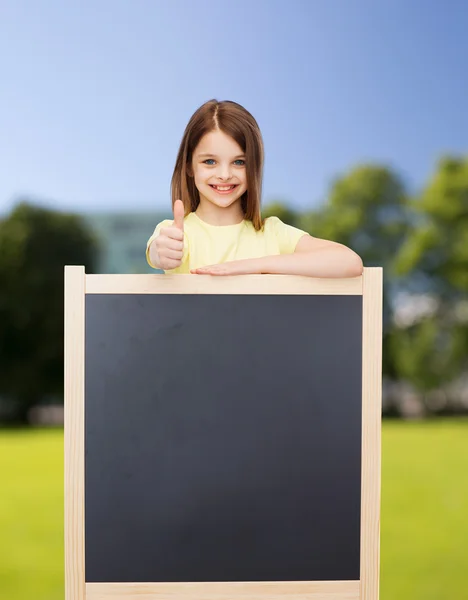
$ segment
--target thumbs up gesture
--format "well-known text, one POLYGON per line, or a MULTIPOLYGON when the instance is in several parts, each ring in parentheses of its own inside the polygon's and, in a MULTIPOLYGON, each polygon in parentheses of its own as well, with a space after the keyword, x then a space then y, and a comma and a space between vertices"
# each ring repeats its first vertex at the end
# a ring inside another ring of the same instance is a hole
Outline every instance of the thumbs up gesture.
POLYGON ((173 207, 174 220, 171 226, 161 228, 160 233, 154 241, 158 259, 159 267, 164 270, 171 270, 179 267, 182 263, 184 244, 184 203, 180 200, 176 200, 173 207))

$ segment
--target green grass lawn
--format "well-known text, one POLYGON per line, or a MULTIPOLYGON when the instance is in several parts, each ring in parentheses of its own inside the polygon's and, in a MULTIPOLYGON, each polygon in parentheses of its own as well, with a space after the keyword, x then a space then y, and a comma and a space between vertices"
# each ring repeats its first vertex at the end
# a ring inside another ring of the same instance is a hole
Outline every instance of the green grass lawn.
MULTIPOLYGON (((381 568, 381 600, 468 600, 468 418, 415 423, 384 422, 383 431, 382 462, 381 568)), ((7 600, 63 600, 63 431, 26 431, 0 431, 0 598, 7 600)))
POLYGON ((381 600, 468 600, 468 419, 461 419, 429 421, 418 423, 384 422, 382 448, 381 570, 381 600))
POLYGON ((63 542, 63 430, 22 430, 18 431, 0 431, 0 598, 6 600, 64 600, 63 542))

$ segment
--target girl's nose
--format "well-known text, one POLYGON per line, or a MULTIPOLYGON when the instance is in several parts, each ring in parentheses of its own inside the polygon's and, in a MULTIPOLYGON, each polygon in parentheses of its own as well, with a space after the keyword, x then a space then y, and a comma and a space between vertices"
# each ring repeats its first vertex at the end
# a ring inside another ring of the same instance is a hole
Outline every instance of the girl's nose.
POLYGON ((219 179, 226 180, 230 179, 231 177, 230 166, 228 165, 221 165, 219 169, 218 175, 219 179))

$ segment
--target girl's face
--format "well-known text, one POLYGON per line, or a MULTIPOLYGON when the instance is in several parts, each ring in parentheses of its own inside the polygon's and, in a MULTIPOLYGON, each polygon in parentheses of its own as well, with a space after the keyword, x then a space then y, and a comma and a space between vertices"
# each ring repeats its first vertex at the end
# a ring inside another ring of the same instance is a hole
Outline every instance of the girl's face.
POLYGON ((195 184, 200 194, 200 203, 206 202, 221 208, 230 207, 237 203, 240 207, 240 200, 247 188, 247 184, 245 160, 245 154, 235 140, 221 131, 215 130, 203 136, 193 154, 192 163, 192 168, 195 184))

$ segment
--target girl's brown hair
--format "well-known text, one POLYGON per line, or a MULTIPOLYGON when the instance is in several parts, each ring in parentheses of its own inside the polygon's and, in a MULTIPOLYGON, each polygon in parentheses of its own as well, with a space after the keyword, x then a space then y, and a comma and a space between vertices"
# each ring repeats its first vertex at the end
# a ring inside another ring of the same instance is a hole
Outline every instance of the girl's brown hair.
POLYGON ((241 204, 245 219, 250 220, 257 231, 261 229, 263 225, 261 214, 261 193, 264 155, 263 142, 259 127, 253 116, 242 106, 232 101, 219 101, 212 99, 202 105, 192 116, 185 130, 178 153, 171 183, 172 207, 178 198, 184 202, 185 214, 196 211, 200 201, 199 194, 194 178, 190 176, 188 170, 191 166, 193 154, 198 144, 204 135, 218 129, 233 138, 242 149, 246 157, 246 169, 247 189, 241 198, 241 204))

